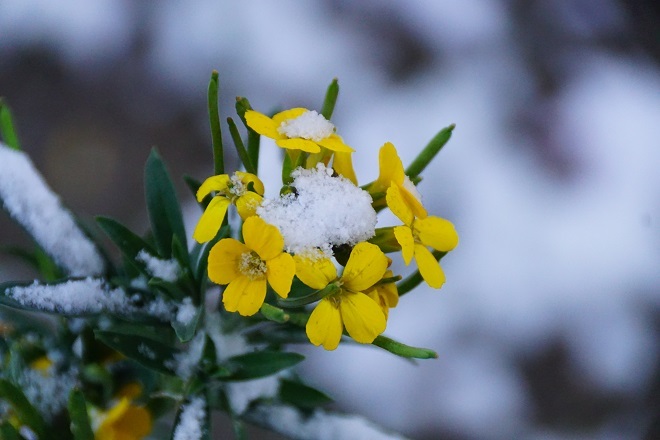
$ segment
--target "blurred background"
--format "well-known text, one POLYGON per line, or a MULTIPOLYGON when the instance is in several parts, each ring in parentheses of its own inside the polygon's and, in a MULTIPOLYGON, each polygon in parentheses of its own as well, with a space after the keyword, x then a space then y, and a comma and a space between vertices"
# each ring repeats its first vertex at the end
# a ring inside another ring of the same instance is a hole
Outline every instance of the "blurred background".
MULTIPOLYGON (((157 146, 179 184, 180 198, 187 201, 190 226, 199 214, 180 177, 185 173, 202 180, 212 172, 205 92, 212 69, 220 71, 222 116, 234 116, 234 96, 245 96, 261 111, 298 106, 320 109, 327 85, 337 76, 341 89, 333 121, 346 142, 357 150, 354 159, 360 184, 377 176, 377 151, 384 142, 393 141, 406 165, 439 129, 456 122, 453 138, 428 169, 419 188, 431 213, 454 221, 461 238, 460 246, 443 260, 448 283, 439 291, 419 287, 391 311, 387 334, 405 343, 436 349, 440 359, 412 364, 375 349, 347 344, 330 353, 311 347, 294 347, 309 356, 301 372, 336 399, 335 409, 357 412, 386 427, 418 439, 660 439, 660 5, 650 0, 415 0, 231 1, 63 0, 0 0, 0 93, 12 107, 24 148, 65 203, 85 220, 99 214, 116 217, 133 229, 146 230, 141 170, 152 146, 157 146)), ((0 244, 26 244, 24 233, 0 215, 0 244)), ((0 281, 32 277, 17 261, 1 256, 0 281)), ((266 176, 279 174, 263 159, 261 172, 266 176)))

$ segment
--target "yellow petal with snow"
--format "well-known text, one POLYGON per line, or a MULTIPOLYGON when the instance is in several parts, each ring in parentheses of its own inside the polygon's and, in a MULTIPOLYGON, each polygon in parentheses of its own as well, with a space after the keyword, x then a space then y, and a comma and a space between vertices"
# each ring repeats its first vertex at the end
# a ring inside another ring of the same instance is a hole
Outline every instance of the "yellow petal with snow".
POLYGON ((279 147, 287 149, 300 150, 311 153, 316 153, 320 152, 320 147, 314 142, 310 140, 299 138, 294 138, 290 139, 280 139, 275 142, 279 147))
POLYGON ((261 113, 249 109, 245 114, 246 123, 250 128, 259 134, 272 139, 280 139, 284 137, 277 131, 279 124, 277 123, 267 116, 261 113))
POLYGON ((278 113, 273 116, 272 120, 276 124, 276 128, 279 128, 284 121, 297 118, 310 110, 303 108, 291 108, 293 109, 286 110, 278 113))
POLYGON ((402 255, 405 264, 409 265, 413 257, 414 253, 414 249, 415 243, 412 231, 408 226, 403 225, 394 227, 394 234, 397 241, 401 247, 402 255))
POLYGON ((354 149, 344 143, 341 137, 333 133, 328 137, 317 142, 318 144, 327 149, 336 152, 350 153, 354 152, 354 149))
POLYGON ((321 345, 327 350, 335 350, 339 344, 343 330, 342 318, 338 307, 329 298, 324 298, 318 304, 312 312, 306 325, 306 333, 311 343, 317 346, 321 345))
POLYGON ((458 243, 458 235, 452 223, 445 219, 434 216, 430 216, 425 218, 416 219, 413 224, 413 228, 417 234, 420 240, 424 245, 429 246, 437 250, 446 252, 455 248, 458 243))
POLYGON ((251 251, 248 247, 236 240, 231 238, 224 238, 214 245, 210 251, 208 259, 208 276, 215 284, 227 284, 240 276, 239 265, 243 254, 251 251))
POLYGON ((290 292, 292 281, 296 271, 296 265, 292 256, 284 252, 272 259, 271 259, 266 262, 267 268, 267 278, 270 285, 277 294, 283 298, 286 298, 290 292))
POLYGON ((230 201, 226 198, 222 196, 216 196, 211 201, 200 218, 193 233, 193 237, 197 242, 202 243, 209 241, 215 237, 222 224, 226 214, 230 201))
POLYGON ((428 249, 424 246, 419 244, 415 244, 415 259, 421 275, 424 280, 430 287, 438 289, 441 288, 445 281, 445 275, 439 263, 428 249))
POLYGON ((200 202, 208 195, 213 191, 222 192, 224 193, 228 188, 228 184, 230 181, 230 176, 227 174, 212 176, 206 179, 198 189, 196 193, 196 197, 198 202, 200 202))
POLYGON ((232 312, 237 312, 243 316, 251 316, 258 312, 263 304, 266 295, 267 287, 267 282, 265 277, 261 279, 251 280, 246 276, 242 275, 229 283, 223 294, 223 303, 227 311, 232 312))
POLYGON ((296 265, 296 275, 303 283, 312 288, 319 290, 325 288, 329 283, 337 278, 336 268, 330 259, 326 258, 309 258, 297 255, 293 257, 296 265))
POLYGON ((392 182, 402 185, 405 177, 403 165, 393 144, 387 141, 381 148, 379 152, 379 176, 374 185, 375 186, 374 191, 385 191, 390 186, 392 182))
POLYGON ((362 343, 371 343, 380 334, 386 329, 386 319, 381 308, 373 299, 362 293, 357 293, 347 292, 341 295, 340 310, 342 319, 348 333, 355 341, 362 343))
POLYGON ((395 216, 399 218, 405 225, 410 226, 414 219, 414 213, 407 203, 400 186, 393 182, 392 182, 386 193, 386 201, 389 208, 395 216))
POLYGON ((352 161, 352 153, 346 152, 335 152, 332 167, 338 174, 348 179, 357 186, 357 180, 353 166, 352 161))
POLYGON ((361 292, 372 286, 381 279, 388 266, 388 259, 378 246, 365 242, 361 242, 354 247, 350 255, 341 277, 344 287, 348 290, 355 292, 361 292))
POLYGON ((256 215, 256 210, 261 204, 263 200, 262 196, 254 192, 248 191, 236 200, 236 204, 237 210, 241 218, 244 220, 252 216, 256 215))
POLYGON ((411 192, 404 186, 400 186, 401 194, 404 200, 407 205, 412 211, 414 216, 420 218, 424 218, 428 215, 426 210, 419 199, 411 192))
POLYGON ((239 171, 235 171, 234 175, 238 176, 242 183, 247 187, 252 182, 254 191, 260 195, 264 195, 264 186, 262 181, 255 175, 251 173, 243 172, 239 171))
POLYGON ((243 227, 243 238, 246 245, 257 253, 262 260, 266 261, 276 257, 283 251, 284 243, 283 237, 279 231, 275 226, 268 224, 258 216, 252 216, 245 220, 243 227))

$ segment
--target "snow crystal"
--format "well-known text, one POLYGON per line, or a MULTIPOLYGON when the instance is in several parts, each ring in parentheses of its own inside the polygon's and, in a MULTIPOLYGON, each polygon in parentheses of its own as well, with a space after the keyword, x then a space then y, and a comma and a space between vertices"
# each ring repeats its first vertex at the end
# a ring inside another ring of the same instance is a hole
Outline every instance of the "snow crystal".
POLYGON ((178 305, 176 316, 176 320, 181 323, 185 325, 189 324, 196 315, 197 308, 192 304, 191 298, 184 298, 181 304, 178 305))
POLYGON ((201 439, 204 430, 203 426, 206 415, 206 404, 203 398, 199 397, 191 399, 188 403, 184 405, 178 423, 174 432, 173 440, 194 440, 201 439))
POLYGON ((206 333, 202 331, 197 333, 197 334, 185 349, 175 355, 173 361, 166 361, 166 366, 176 372, 178 376, 185 380, 189 378, 202 357, 204 346, 206 339, 206 333))
POLYGON ((173 259, 167 260, 160 259, 151 255, 145 250, 141 250, 136 257, 136 260, 145 264, 147 271, 151 276, 156 277, 168 282, 175 282, 178 278, 180 271, 180 267, 177 261, 173 259))
POLYGON ((147 345, 143 342, 139 344, 137 348, 138 352, 147 358, 152 360, 156 359, 156 353, 147 345))
POLYGON ((75 371, 71 370, 58 374, 52 374, 45 375, 40 371, 32 369, 24 369, 18 380, 19 385, 26 397, 34 407, 49 420, 63 410, 67 403, 70 391, 76 383, 76 376, 75 371))
POLYGON ((301 138, 311 140, 317 142, 327 138, 334 133, 335 126, 321 115, 315 111, 308 111, 296 118, 283 121, 277 130, 281 134, 290 138, 301 138))
POLYGON ((38 440, 38 437, 35 432, 31 430, 28 426, 24 425, 22 425, 19 429, 19 434, 26 440, 38 440))
POLYGON ((9 214, 24 227, 54 260, 71 275, 76 276, 98 275, 104 272, 103 259, 94 245, 79 228, 71 214, 62 206, 58 197, 52 192, 27 156, 22 152, 13 150, 0 142, 0 198, 9 214))
POLYGON ((371 205, 372 200, 368 193, 341 176, 333 177, 332 170, 319 163, 316 168, 308 170, 299 168, 292 172, 293 181, 291 185, 295 188, 297 194, 287 194, 277 199, 266 199, 256 213, 268 223, 275 225, 283 235, 287 251, 294 253, 312 253, 317 247, 330 256, 332 246, 344 244, 352 245, 370 238, 374 235, 377 216, 371 205))

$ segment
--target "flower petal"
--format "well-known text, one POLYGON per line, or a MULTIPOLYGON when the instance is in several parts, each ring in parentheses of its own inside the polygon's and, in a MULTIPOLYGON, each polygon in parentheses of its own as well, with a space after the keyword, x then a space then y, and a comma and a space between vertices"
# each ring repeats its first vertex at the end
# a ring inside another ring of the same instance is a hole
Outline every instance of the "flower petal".
POLYGON ((296 271, 296 265, 292 256, 283 252, 275 258, 266 261, 267 269, 267 278, 270 285, 277 294, 283 298, 287 297, 291 289, 292 281, 296 271))
POLYGON ((241 275, 239 268, 240 259, 243 254, 251 251, 248 247, 236 240, 231 238, 224 238, 214 245, 210 251, 208 259, 208 276, 214 283, 221 284, 228 284, 241 275))
POLYGON ((329 258, 319 258, 315 259, 297 255, 293 257, 296 265, 296 275, 303 283, 312 288, 319 290, 324 288, 332 281, 337 278, 337 272, 335 266, 329 258))
POLYGON ((230 177, 228 174, 218 175, 212 176, 206 179, 198 189, 196 195, 197 201, 200 202, 208 195, 213 191, 224 192, 227 190, 230 177))
POLYGON ((400 190, 404 200, 407 205, 412 211, 414 216, 420 218, 424 218, 428 215, 426 210, 419 199, 410 191, 404 186, 400 186, 400 190))
POLYGON ((300 138, 293 138, 291 139, 284 139, 276 140, 277 145, 282 148, 289 149, 300 150, 311 153, 317 153, 320 151, 320 147, 313 141, 300 138))
POLYGON ((243 316, 251 316, 258 312, 263 303, 266 295, 267 288, 266 278, 251 280, 246 276, 242 275, 229 283, 223 294, 223 303, 227 311, 232 312, 237 312, 243 316))
POLYGON ((277 131, 279 123, 277 123, 267 116, 261 113, 249 109, 245 114, 246 123, 250 128, 259 134, 272 139, 280 139, 284 137, 277 131))
POLYGON ((386 329, 386 320, 380 306, 372 299, 368 296, 362 293, 345 292, 341 297, 340 308, 341 316, 348 333, 355 341, 362 343, 371 343, 380 334, 386 329))
POLYGON ((414 213, 407 203, 403 194, 403 190, 400 186, 393 182, 387 190, 386 197, 387 204, 392 213, 402 221, 405 225, 410 226, 414 219, 414 213))
POLYGON ((381 148, 379 152, 379 177, 374 183, 374 191, 384 191, 390 186, 392 182, 402 185, 404 180, 404 168, 402 163, 393 144, 387 141, 381 148))
POLYGON ((405 265, 409 265, 411 261, 414 254, 414 247, 415 243, 412 230, 407 226, 403 225, 394 227, 394 234, 398 243, 401 247, 402 255, 405 265))
MULTIPOLYGON (((386 303, 389 308, 393 308, 398 305, 399 297, 397 288, 396 283, 389 283, 385 284, 382 284, 376 287, 380 296, 384 299, 386 303)), ((384 276, 385 278, 389 278, 394 276, 394 274, 391 270, 387 270, 384 276)))
POLYGON ((425 246, 419 244, 415 244, 415 259, 419 270, 422 277, 430 287, 438 289, 445 283, 445 275, 439 263, 425 246))
POLYGON ((354 149, 344 143, 341 137, 333 133, 328 137, 317 142, 321 146, 329 150, 336 152, 351 153, 355 151, 354 149))
POLYGON ((261 204, 263 200, 262 196, 254 192, 248 191, 238 198, 235 203, 236 203, 237 210, 241 218, 244 220, 252 216, 256 215, 256 210, 261 204))
POLYGON ((274 115, 272 119, 276 126, 278 129, 284 121, 297 118, 303 114, 309 111, 308 109, 304 108, 291 108, 293 109, 286 110, 278 113, 274 115))
POLYGON ((357 180, 353 166, 352 161, 352 153, 346 152, 335 152, 332 167, 338 174, 348 179, 357 186, 357 180))
POLYGON ((238 171, 233 172, 241 181, 246 187, 251 183, 253 184, 253 188, 256 193, 263 196, 265 189, 263 183, 257 176, 251 173, 244 172, 238 171))
POLYGON ((458 235, 452 223, 445 219, 434 216, 427 216, 429 217, 414 219, 413 228, 417 234, 420 240, 425 246, 429 246, 437 250, 446 252, 455 248, 458 243, 458 235))
POLYGON ((275 226, 268 224, 258 216, 252 216, 245 220, 243 226, 243 238, 246 245, 257 253, 262 260, 267 261, 277 256, 283 251, 284 243, 283 237, 279 231, 275 226))
POLYGON ((365 242, 361 242, 354 247, 341 277, 344 287, 349 290, 355 292, 360 292, 365 290, 372 286, 381 279, 388 266, 388 262, 387 258, 377 245, 365 242))
POLYGON ((197 242, 202 243, 209 241, 214 238, 221 226, 227 211, 230 201, 226 198, 222 196, 216 196, 211 201, 200 218, 193 233, 193 237, 197 242))
POLYGON ((323 298, 312 312, 306 326, 306 333, 311 343, 317 346, 322 345, 327 350, 335 350, 339 344, 342 334, 343 329, 342 318, 339 310, 329 298, 323 298))

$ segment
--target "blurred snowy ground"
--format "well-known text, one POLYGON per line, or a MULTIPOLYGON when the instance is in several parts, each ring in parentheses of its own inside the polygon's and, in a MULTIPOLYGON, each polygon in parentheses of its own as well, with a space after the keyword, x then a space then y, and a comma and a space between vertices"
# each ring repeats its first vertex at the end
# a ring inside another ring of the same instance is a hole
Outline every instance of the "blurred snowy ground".
MULTIPOLYGON (((441 358, 413 365, 373 349, 346 345, 331 353, 309 348, 305 373, 334 396, 341 408, 357 411, 384 425, 416 438, 481 439, 594 439, 653 438, 649 428, 660 404, 660 83, 657 40, 645 38, 658 16, 649 2, 576 0, 544 1, 323 1, 177 2, 5 0, 0 2, 0 93, 12 104, 25 147, 69 206, 82 213, 113 215, 138 226, 144 224, 140 169, 151 145, 157 144, 176 175, 187 173, 203 179, 211 170, 204 102, 210 70, 220 70, 224 115, 232 115, 233 96, 246 95, 258 110, 295 106, 319 107, 329 80, 338 76, 341 90, 334 120, 346 142, 357 149, 354 160, 362 184, 377 176, 377 150, 386 140, 395 143, 405 164, 440 128, 456 122, 454 137, 425 174, 420 188, 430 212, 454 221, 462 241, 443 262, 448 281, 440 292, 422 288, 405 297, 391 315, 387 334, 406 343, 437 349, 441 358)), ((0 223, 3 244, 14 231, 3 217, 0 223)), ((13 279, 12 265, 2 260, 1 278, 13 279)))

